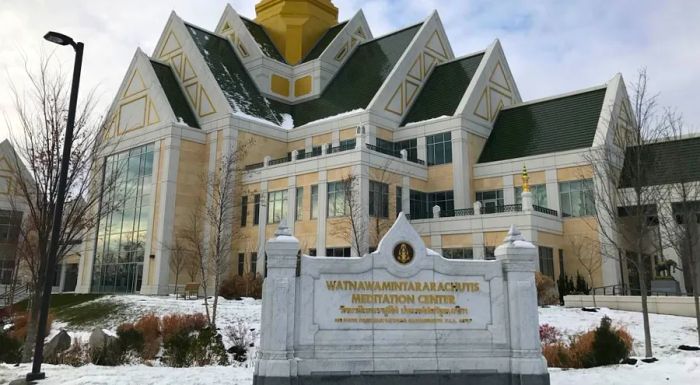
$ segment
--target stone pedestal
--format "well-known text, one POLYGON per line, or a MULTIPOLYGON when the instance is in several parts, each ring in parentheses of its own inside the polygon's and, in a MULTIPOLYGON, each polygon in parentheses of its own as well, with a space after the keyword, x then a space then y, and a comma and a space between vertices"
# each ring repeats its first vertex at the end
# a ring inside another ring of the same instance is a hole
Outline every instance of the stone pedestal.
POLYGON ((662 293, 672 295, 679 295, 681 291, 679 282, 674 279, 656 279, 651 281, 651 287, 650 289, 652 293, 662 293))

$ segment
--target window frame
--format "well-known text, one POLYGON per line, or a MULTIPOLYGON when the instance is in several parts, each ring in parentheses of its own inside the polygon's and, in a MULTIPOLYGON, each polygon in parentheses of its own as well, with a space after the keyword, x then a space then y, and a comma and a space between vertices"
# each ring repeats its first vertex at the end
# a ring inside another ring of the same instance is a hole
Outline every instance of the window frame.
POLYGON ((427 136, 426 137, 426 142, 427 158, 426 162, 428 166, 432 166, 452 163, 452 144, 451 133, 450 131, 427 136))
POLYGON ((288 192, 287 188, 282 190, 272 191, 268 192, 267 207, 268 208, 267 215, 267 224, 271 224, 280 223, 282 219, 286 218, 288 215, 288 192), (277 212, 279 207, 279 214, 277 212))

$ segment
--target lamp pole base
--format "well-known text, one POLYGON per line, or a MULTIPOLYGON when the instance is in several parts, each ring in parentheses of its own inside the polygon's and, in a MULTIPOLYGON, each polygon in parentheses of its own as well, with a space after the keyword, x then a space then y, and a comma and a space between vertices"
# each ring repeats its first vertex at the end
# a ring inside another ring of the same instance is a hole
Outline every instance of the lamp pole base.
POLYGON ((31 381, 42 380, 46 378, 46 376, 44 372, 39 372, 37 373, 31 372, 26 375, 25 379, 29 382, 31 381))

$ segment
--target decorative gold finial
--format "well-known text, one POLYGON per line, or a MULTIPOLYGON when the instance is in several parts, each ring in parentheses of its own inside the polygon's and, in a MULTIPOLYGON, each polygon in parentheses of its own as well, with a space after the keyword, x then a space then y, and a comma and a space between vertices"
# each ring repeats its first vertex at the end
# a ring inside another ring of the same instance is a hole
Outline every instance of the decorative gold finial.
POLYGON ((530 192, 529 179, 527 169, 525 165, 523 165, 522 178, 522 192, 530 192))

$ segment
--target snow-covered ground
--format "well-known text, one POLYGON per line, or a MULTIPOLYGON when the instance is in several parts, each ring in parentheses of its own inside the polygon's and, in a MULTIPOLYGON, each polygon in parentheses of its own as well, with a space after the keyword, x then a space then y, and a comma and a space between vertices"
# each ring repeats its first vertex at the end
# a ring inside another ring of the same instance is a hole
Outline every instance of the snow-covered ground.
MULTIPOLYGON (((696 384, 700 382, 700 352, 684 352, 677 349, 680 344, 694 345, 697 341, 694 318, 650 314, 654 354, 661 361, 651 364, 639 363, 635 366, 619 365, 592 369, 566 370, 550 369, 552 385, 618 385, 696 384)), ((174 368, 139 365, 115 367, 101 367, 90 365, 78 368, 52 365, 43 365, 48 377, 42 384, 76 385, 81 384, 210 384, 215 383, 245 385, 251 384, 253 371, 249 362, 240 366, 191 368, 174 368)), ((553 308, 540 308, 540 324, 547 323, 556 327, 566 336, 588 330, 598 325, 603 314, 609 316, 615 324, 625 326, 634 338, 635 355, 644 354, 642 320, 640 313, 602 309, 597 313, 584 312, 578 309, 553 308)), ((121 322, 133 321, 145 314, 152 313, 156 314, 204 312, 202 300, 189 301, 145 296, 116 296, 102 298, 97 301, 114 301, 126 305, 119 313, 109 317, 103 327, 114 330, 121 322)), ((260 325, 260 301, 245 299, 241 301, 229 301, 221 298, 218 321, 218 325, 223 328, 241 321, 258 330, 260 325)), ((24 375, 30 368, 27 364, 17 367, 0 364, 0 385, 24 375)), ((88 330, 72 330, 67 326, 70 334, 87 339, 88 330)), ((55 321, 52 332, 56 333, 64 324, 55 321)))

